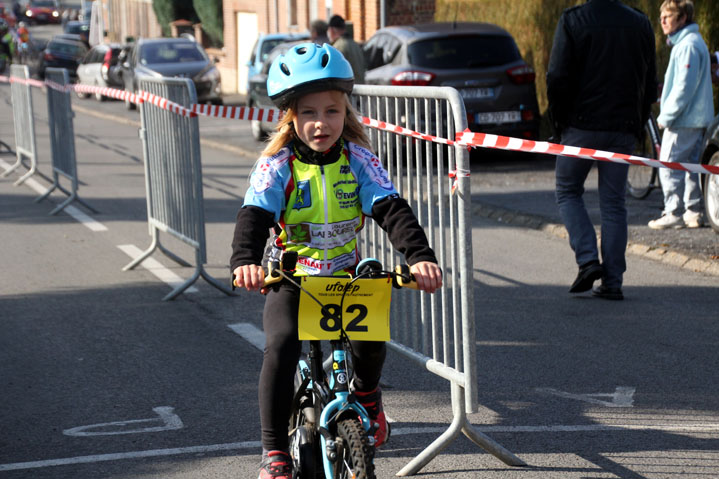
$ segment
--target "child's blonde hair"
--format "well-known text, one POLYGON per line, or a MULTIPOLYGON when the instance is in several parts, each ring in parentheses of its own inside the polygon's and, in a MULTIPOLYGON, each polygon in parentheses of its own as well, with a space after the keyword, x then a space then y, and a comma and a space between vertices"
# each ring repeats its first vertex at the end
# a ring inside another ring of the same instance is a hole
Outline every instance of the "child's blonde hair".
MULTIPOLYGON (((276 127, 276 131, 272 133, 261 155, 264 157, 269 157, 276 154, 292 140, 297 138, 294 129, 293 121, 297 115, 296 110, 298 99, 294 98, 290 103, 287 109, 276 127)), ((344 126, 341 137, 348 141, 352 142, 369 150, 371 150, 369 138, 362 123, 359 121, 357 112, 352 105, 347 95, 343 94, 346 112, 344 126)))

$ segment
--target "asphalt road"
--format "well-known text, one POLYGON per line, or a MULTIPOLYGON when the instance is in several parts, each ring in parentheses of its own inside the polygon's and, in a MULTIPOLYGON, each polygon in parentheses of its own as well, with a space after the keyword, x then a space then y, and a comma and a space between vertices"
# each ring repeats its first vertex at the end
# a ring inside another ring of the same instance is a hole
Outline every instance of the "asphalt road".
MULTIPOLYGON (((15 187, 16 172, 0 180, 0 242, 4 249, 0 282, 0 402, 0 478, 248 478, 256 476, 259 452, 256 383, 262 356, 250 337, 237 335, 235 324, 258 331, 262 297, 243 293, 229 298, 200 280, 193 291, 167 303, 159 300, 171 290, 168 272, 184 279, 192 273, 156 252, 149 263, 128 272, 120 271, 136 253, 149 247, 143 166, 135 112, 124 112, 122 103, 74 100, 80 196, 100 212, 81 222, 70 214, 47 215, 64 196, 57 192, 41 203, 33 201, 48 185, 41 177, 15 187)), ((461 436, 420 472, 420 478, 706 478, 719 476, 719 402, 717 398, 719 343, 716 301, 718 277, 629 254, 623 303, 566 294, 577 270, 565 240, 545 230, 519 226, 521 216, 481 215, 482 211, 522 211, 552 222, 551 160, 493 158, 478 161, 471 170, 477 211, 472 224, 480 410, 469 415, 470 422, 529 464, 526 468, 510 468, 461 436)), ((209 275, 225 280, 234 218, 259 144, 252 141, 245 122, 202 119, 202 150, 209 275)), ((394 437, 376 458, 378 477, 390 478, 449 426, 452 418, 448 383, 391 353, 383 376, 386 410, 394 422, 394 437)), ((34 91, 40 171, 49 176, 50 151, 43 93, 34 91)), ((13 145, 11 117, 0 117, 0 139, 13 145)), ((648 215, 657 204, 653 197, 630 205, 648 215)), ((189 259, 192 254, 186 246, 167 239, 166 247, 189 259)), ((2 111, 11 110, 8 85, 0 85, 2 111)), ((12 155, 0 154, 3 167, 15 160, 12 155)))

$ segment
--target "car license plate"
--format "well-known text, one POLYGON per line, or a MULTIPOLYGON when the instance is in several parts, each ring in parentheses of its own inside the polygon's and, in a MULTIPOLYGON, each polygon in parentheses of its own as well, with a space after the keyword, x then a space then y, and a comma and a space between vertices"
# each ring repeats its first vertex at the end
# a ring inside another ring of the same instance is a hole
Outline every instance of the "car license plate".
POLYGON ((490 98, 494 96, 494 88, 464 88, 459 90, 459 92, 464 99, 469 99, 490 98))
POLYGON ((484 112, 475 114, 475 122, 479 124, 498 124, 519 122, 521 119, 521 115, 519 111, 507 111, 503 112, 484 112))

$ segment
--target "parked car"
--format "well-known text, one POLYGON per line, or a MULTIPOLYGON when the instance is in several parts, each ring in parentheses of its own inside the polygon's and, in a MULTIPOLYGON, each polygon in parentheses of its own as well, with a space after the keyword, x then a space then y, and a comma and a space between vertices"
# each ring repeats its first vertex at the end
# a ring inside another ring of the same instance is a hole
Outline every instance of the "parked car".
MULTIPOLYGON (((122 44, 99 44, 89 50, 78 66, 77 71, 77 75, 78 83, 101 87, 108 87, 122 89, 123 85, 116 77, 110 74, 111 70, 118 67, 118 58, 119 54, 122 50, 122 44)), ((106 97, 97 92, 94 96, 99 101, 104 101, 106 97)), ((78 97, 83 98, 89 97, 89 94, 77 92, 78 97)))
POLYGON ((75 34, 80 36, 85 43, 89 46, 89 39, 90 21, 81 21, 69 21, 64 24, 63 28, 63 32, 67 34, 75 34))
POLYGON ((366 84, 430 86, 448 86, 456 88, 464 100, 469 127, 473 131, 537 140, 539 133, 539 111, 536 93, 534 69, 523 60, 512 36, 502 28, 492 24, 467 22, 463 23, 437 23, 414 25, 392 26, 377 30, 363 47, 367 65, 366 84))
POLYGON ((75 80, 77 67, 88 50, 84 43, 79 41, 63 38, 58 38, 56 36, 48 42, 43 54, 43 61, 39 73, 40 78, 44 78, 46 69, 50 67, 67 69, 71 80, 75 80))
POLYGON ((61 22, 61 12, 58 0, 29 0, 24 7, 24 15, 27 22, 34 24, 57 24, 61 22))
MULTIPOLYGON (((702 174, 701 184, 703 193, 707 222, 718 235, 719 233, 719 175, 702 174)), ((717 115, 707 129, 704 138, 702 154, 700 159, 702 164, 719 167, 719 115, 717 115)))
POLYGON ((247 90, 250 91, 250 79, 260 71, 265 60, 272 49, 282 43, 309 39, 309 33, 296 34, 292 33, 273 33, 271 34, 261 34, 257 39, 252 49, 251 57, 247 64, 248 70, 248 81, 247 90))
MULTIPOLYGON (((281 43, 276 46, 266 55, 260 71, 249 79, 249 84, 247 100, 247 106, 264 109, 270 108, 275 110, 276 107, 269 97, 267 91, 267 78, 269 69, 273 61, 277 56, 286 52, 294 45, 303 42, 303 40, 281 43)), ((258 141, 264 140, 267 136, 269 132, 273 131, 277 123, 271 122, 265 122, 257 120, 251 120, 251 132, 254 139, 258 141)))
MULTIPOLYGON (((209 102, 217 104, 222 104, 220 74, 215 65, 216 60, 211 60, 201 45, 191 40, 183 38, 156 38, 152 39, 139 39, 132 47, 127 56, 127 60, 123 62, 120 72, 124 86, 127 91, 134 92, 138 91, 138 80, 143 77, 157 77, 157 76, 190 78, 193 82, 197 93, 197 102, 202 103, 209 102)), ((126 100, 127 109, 134 109, 135 105, 126 100)))
POLYGON ((10 28, 14 28, 16 24, 16 19, 15 15, 9 5, 3 2, 0 2, 0 19, 4 19, 10 28))

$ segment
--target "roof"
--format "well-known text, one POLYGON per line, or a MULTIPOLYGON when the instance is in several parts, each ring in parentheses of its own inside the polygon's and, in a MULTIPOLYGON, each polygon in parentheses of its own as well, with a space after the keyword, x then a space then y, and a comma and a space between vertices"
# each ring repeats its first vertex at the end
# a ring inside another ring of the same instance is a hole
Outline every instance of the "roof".
POLYGON ((409 40, 418 39, 428 37, 456 35, 477 34, 503 35, 510 36, 508 32, 495 24, 476 22, 437 22, 433 23, 410 25, 404 25, 390 26, 379 30, 382 31, 388 31, 399 37, 409 40))

